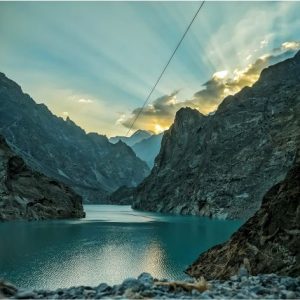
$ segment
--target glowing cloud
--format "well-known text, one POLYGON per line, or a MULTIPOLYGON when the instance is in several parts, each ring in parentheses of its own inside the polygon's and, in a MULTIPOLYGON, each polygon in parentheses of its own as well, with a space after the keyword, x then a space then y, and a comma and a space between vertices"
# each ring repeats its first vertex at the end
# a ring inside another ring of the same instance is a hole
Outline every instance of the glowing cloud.
POLYGON ((224 71, 219 71, 213 74, 213 78, 219 79, 223 79, 228 75, 228 71, 226 70, 222 70, 224 71))
POLYGON ((267 39, 265 39, 261 41, 260 44, 260 48, 263 48, 269 43, 267 39))
POLYGON ((287 42, 283 43, 281 49, 284 50, 292 50, 297 51, 300 47, 300 42, 293 41, 291 42, 287 42))
POLYGON ((94 102, 94 101, 90 99, 86 99, 82 98, 78 100, 79 103, 88 104, 90 104, 94 102))
MULTIPOLYGON (((176 91, 169 95, 165 95, 157 99, 151 104, 147 105, 140 113, 141 108, 134 109, 129 117, 124 114, 119 118, 117 122, 129 128, 139 113, 139 117, 134 124, 134 129, 140 129, 151 130, 157 133, 161 132, 167 129, 172 123, 175 115, 178 110, 183 107, 189 107, 197 109, 204 114, 208 114, 216 110, 218 106, 225 97, 236 93, 246 86, 252 86, 258 79, 262 70, 270 65, 274 64, 287 58, 292 56, 296 51, 300 49, 300 42, 293 41, 284 43, 278 48, 274 49, 272 54, 266 54, 260 57, 255 61, 243 69, 236 69, 231 72, 226 70, 215 72, 210 80, 203 84, 203 89, 195 93, 191 99, 182 101, 177 99, 179 91, 176 91)), ((262 41, 261 44, 267 43, 267 41, 262 41)))

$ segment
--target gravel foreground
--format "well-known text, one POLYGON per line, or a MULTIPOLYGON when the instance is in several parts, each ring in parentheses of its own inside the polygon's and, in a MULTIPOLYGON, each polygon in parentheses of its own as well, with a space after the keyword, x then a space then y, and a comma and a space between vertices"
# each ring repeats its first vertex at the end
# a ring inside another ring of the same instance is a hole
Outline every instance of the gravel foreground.
POLYGON ((96 287, 82 286, 53 290, 30 290, 18 289, 10 283, 2 281, 0 283, 0 298, 23 299, 121 299, 141 299, 145 298, 168 299, 272 299, 300 299, 300 277, 295 278, 289 277, 279 276, 272 274, 253 276, 249 276, 240 271, 241 274, 233 276, 230 280, 226 281, 215 280, 207 282, 204 280, 196 281, 192 279, 184 281, 176 281, 160 280, 154 279, 149 273, 142 273, 137 279, 131 278, 124 280, 122 284, 112 286, 102 283, 96 287))

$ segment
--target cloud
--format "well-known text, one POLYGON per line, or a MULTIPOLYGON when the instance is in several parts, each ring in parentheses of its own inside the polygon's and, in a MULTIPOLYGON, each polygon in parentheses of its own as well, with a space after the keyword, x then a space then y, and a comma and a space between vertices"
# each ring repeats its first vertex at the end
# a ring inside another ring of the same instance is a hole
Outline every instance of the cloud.
MULTIPOLYGON (((167 129, 172 122, 175 114, 177 110, 181 108, 181 103, 177 101, 176 97, 179 91, 175 91, 169 95, 165 95, 153 101, 153 103, 146 106, 141 113, 140 116, 135 123, 133 129, 143 128, 151 130, 157 133, 167 129)), ((130 128, 134 120, 141 110, 141 107, 137 107, 139 108, 134 109, 130 117, 126 117, 125 115, 122 115, 117 122, 118 122, 128 128, 130 128)))
MULTIPOLYGON (((118 111, 126 112, 128 118, 132 109, 138 107, 152 86, 161 68, 166 62, 173 48, 177 43, 198 6, 197 2, 190 1, 140 2, 87 2, 66 3, 50 2, 45 3, 0 2, 0 34, 1 38, 0 61, 1 71, 17 82, 35 99, 41 99, 55 113, 59 115, 64 111, 68 111, 72 119, 87 130, 114 135, 122 134, 128 132, 123 126, 114 124, 119 117, 118 111), (67 95, 56 94, 56 90, 71 90, 76 97, 71 101, 67 95), (79 98, 94 99, 94 104, 78 103, 79 98)), ((153 100, 160 96, 168 94, 178 87, 183 88, 177 96, 177 102, 192 98, 193 93, 201 88, 200 84, 208 80, 211 74, 220 70, 230 70, 237 66, 242 69, 273 47, 286 41, 298 39, 300 22, 299 13, 300 2, 291 1, 273 2, 234 2, 209 2, 203 9, 188 33, 153 96, 153 100), (244 59, 251 53, 253 57, 248 62, 244 59), (262 49, 260 41, 269 41, 262 49)), ((166 121, 161 119, 157 119, 159 125, 166 121)), ((173 116, 169 117, 172 123, 173 116)))
POLYGON ((291 42, 286 42, 282 44, 281 49, 282 50, 292 50, 297 51, 300 47, 300 42, 293 41, 291 42))
POLYGON ((272 53, 263 55, 243 69, 236 69, 232 71, 226 70, 219 71, 213 74, 212 78, 203 84, 203 89, 195 93, 191 99, 181 101, 177 99, 179 91, 175 91, 169 95, 164 95, 146 106, 141 112, 141 107, 134 109, 129 117, 124 114, 116 121, 129 129, 133 122, 139 113, 139 117, 134 124, 133 129, 142 129, 151 130, 156 132, 160 132, 167 129, 172 123, 175 115, 178 110, 183 107, 190 107, 195 108, 204 114, 208 114, 216 110, 218 106, 225 97, 236 93, 246 86, 252 86, 258 79, 262 70, 270 65, 274 64, 294 55, 295 52, 300 49, 300 42, 294 41, 283 43, 280 47, 273 49, 272 53))
POLYGON ((94 101, 90 99, 86 99, 82 98, 78 100, 79 103, 88 104, 90 104, 94 102, 94 101))
POLYGON ((265 40, 260 41, 260 48, 264 48, 269 42, 267 39, 263 39, 265 40))
POLYGON ((119 114, 119 118, 116 120, 115 125, 122 125, 124 121, 125 123, 126 119, 126 115, 123 113, 117 113, 119 114))

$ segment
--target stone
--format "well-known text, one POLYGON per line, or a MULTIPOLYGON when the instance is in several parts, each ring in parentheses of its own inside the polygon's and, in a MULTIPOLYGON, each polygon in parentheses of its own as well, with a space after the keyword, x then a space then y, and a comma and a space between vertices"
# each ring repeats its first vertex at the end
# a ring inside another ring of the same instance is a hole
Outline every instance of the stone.
POLYGON ((22 290, 24 291, 19 291, 14 297, 17 299, 33 299, 37 297, 35 296, 37 296, 35 292, 28 290, 22 290))
POLYGON ((113 294, 108 291, 103 291, 105 292, 97 292, 95 296, 95 299, 100 299, 104 297, 108 297, 108 296, 113 294))
POLYGON ((194 289, 191 291, 192 296, 196 297, 200 297, 198 296, 202 295, 202 293, 194 289))
POLYGON ((129 278, 124 280, 120 287, 120 290, 123 291, 129 289, 133 292, 137 292, 144 288, 144 285, 137 279, 133 278, 129 278))
POLYGON ((248 296, 241 293, 238 293, 235 297, 235 298, 240 299, 248 299, 248 296))
POLYGON ((62 295, 64 293, 63 289, 57 289, 56 292, 58 295, 62 295))
POLYGON ((95 296, 97 292, 95 291, 90 287, 87 289, 85 288, 82 293, 83 297, 86 298, 94 298, 94 296, 95 296))
POLYGON ((282 298, 287 299, 295 299, 297 298, 295 293, 292 291, 283 290, 282 292, 281 290, 282 298))
POLYGON ((102 293, 103 292, 111 289, 111 288, 108 284, 104 283, 102 283, 96 288, 98 293, 102 293))
POLYGON ((142 294, 140 295, 146 298, 150 298, 154 297, 155 293, 154 291, 150 289, 145 289, 147 290, 143 290, 140 294, 142 294))
POLYGON ((200 292, 199 298, 204 299, 212 299, 213 297, 210 292, 206 291, 205 291, 201 293, 200 292))
POLYGON ((230 277, 230 280, 234 281, 238 281, 239 279, 240 278, 236 275, 234 275, 230 277))
POLYGON ((261 287, 262 286, 257 285, 249 288, 249 292, 252 293, 256 294, 260 293, 261 287))
MULTIPOLYGON (((178 285, 166 290, 164 285, 153 285, 138 291, 135 287, 141 284, 140 280, 133 278, 127 278, 122 284, 111 287, 103 283, 96 287, 82 286, 60 289, 55 290, 57 291, 39 290, 32 291, 26 290, 18 290, 18 295, 24 299, 32 298, 37 299, 141 299, 145 298, 162 299, 263 299, 300 299, 300 290, 296 289, 300 286, 300 278, 284 277, 273 274, 269 275, 261 275, 244 277, 244 281, 230 281, 232 280, 222 281, 214 280, 208 282, 210 289, 200 292, 194 289, 190 290, 185 290, 181 288, 178 281, 178 285), (295 286, 295 292, 280 288, 284 282, 293 282, 295 286), (104 291, 99 293, 100 290, 104 291)), ((139 278, 150 278, 150 274, 144 273, 139 276, 139 278)), ((17 298, 14 296, 10 296, 6 295, 6 297, 17 298)), ((181 281, 181 284, 186 284, 186 281, 181 281)), ((172 283, 170 280, 166 282, 172 283)))
POLYGON ((242 265, 239 269, 239 276, 242 277, 248 277, 248 272, 246 268, 242 265))
POLYGON ((143 273, 138 276, 138 280, 144 285, 148 287, 153 285, 154 284, 154 280, 152 276, 150 275, 152 274, 147 273, 143 273))
MULTIPOLYGON (((17 292, 17 287, 9 282, 1 280, 0 281, 0 296, 2 295, 3 299, 5 297, 14 296, 17 292)), ((1 296, 0 298, 1 300, 1 296)))

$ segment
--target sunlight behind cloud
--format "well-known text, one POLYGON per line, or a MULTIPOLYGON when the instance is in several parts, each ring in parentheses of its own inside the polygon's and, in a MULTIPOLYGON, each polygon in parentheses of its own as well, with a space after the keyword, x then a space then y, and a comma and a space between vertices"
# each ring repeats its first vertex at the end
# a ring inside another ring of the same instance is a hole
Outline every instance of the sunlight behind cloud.
POLYGON ((158 134, 168 129, 168 127, 162 127, 161 125, 157 124, 155 124, 154 129, 155 134, 158 134))
POLYGON ((295 50, 295 51, 299 49, 300 47, 300 42, 293 41, 291 42, 287 42, 283 43, 281 49, 290 50, 295 50))
POLYGON ((94 101, 90 99, 86 99, 82 98, 77 101, 80 103, 89 104, 94 102, 94 101))
POLYGON ((260 48, 264 48, 268 43, 268 41, 269 40, 265 39, 261 41, 260 44, 260 48))
POLYGON ((242 69, 236 68, 231 72, 228 70, 224 70, 213 73, 212 78, 203 85, 203 89, 195 93, 191 99, 185 100, 178 100, 179 90, 176 91, 169 95, 165 95, 157 99, 143 109, 140 114, 141 108, 136 108, 129 117, 124 114, 117 122, 129 128, 139 113, 139 117, 134 124, 134 129, 140 128, 153 131, 159 133, 167 129, 172 124, 175 115, 178 110, 183 107, 189 107, 197 109, 202 113, 206 115, 216 110, 218 106, 225 97, 236 93, 246 86, 252 86, 258 79, 262 70, 267 67, 294 55, 296 50, 300 49, 300 43, 295 41, 285 42, 278 48, 275 48, 272 53, 262 55, 242 69))
POLYGON ((222 70, 224 71, 219 71, 213 74, 213 78, 219 79, 223 79, 227 76, 229 72, 226 70, 222 70))

